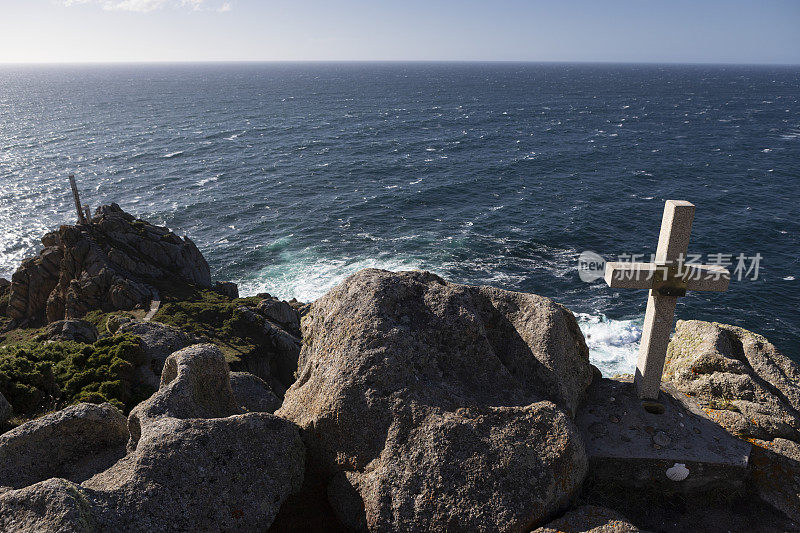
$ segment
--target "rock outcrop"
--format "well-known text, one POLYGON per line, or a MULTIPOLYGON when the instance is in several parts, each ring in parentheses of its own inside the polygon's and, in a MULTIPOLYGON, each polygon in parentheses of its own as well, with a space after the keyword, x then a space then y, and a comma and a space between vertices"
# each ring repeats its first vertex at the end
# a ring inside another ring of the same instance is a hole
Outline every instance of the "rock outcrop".
MULTIPOLYGON (((38 256, 23 260, 20 266, 12 275, 10 292, 6 312, 7 317, 18 322, 29 320, 40 321, 44 319, 48 298, 55 288, 59 281, 61 264, 64 254, 63 249, 56 244, 56 238, 54 234, 46 234, 42 241, 45 247, 38 256)), ((65 317, 60 315, 57 319, 65 317)))
POLYGON ((90 323, 83 320, 70 319, 68 320, 60 320, 50 323, 45 329, 45 335, 49 340, 62 341, 72 341, 89 344, 96 342, 98 338, 98 333, 96 328, 90 323))
POLYGON ((128 439, 128 432, 125 418, 119 410, 109 404, 98 405, 82 403, 25 423, 12 430, 0 435, 0 486, 19 488, 53 477, 67 478, 79 482, 108 467, 125 453, 125 444, 128 439))
MULTIPOLYGON (((651 482, 640 488, 617 480, 621 471, 608 457, 592 456, 593 471, 588 479, 586 446, 574 421, 579 405, 599 420, 581 426, 587 435, 632 442, 630 414, 641 402, 625 400, 623 384, 598 379, 576 320, 567 309, 542 296, 448 283, 427 271, 394 273, 370 269, 357 273, 311 305, 264 296, 258 305, 205 292, 189 325, 223 347, 227 334, 237 332, 242 365, 255 364, 265 377, 231 371, 221 350, 171 326, 117 316, 101 334, 132 334, 140 339, 143 353, 128 358, 129 370, 159 390, 132 409, 127 419, 112 405, 77 404, 0 434, 0 531, 444 531, 625 532, 700 529, 779 531, 800 530, 800 370, 764 338, 740 328, 697 321, 679 322, 668 352, 666 375, 678 390, 695 398, 714 420, 701 419, 735 444, 744 444, 721 430, 717 423, 752 444, 747 471, 743 460, 734 493, 719 495, 720 486, 687 496, 651 482), (609 476, 601 478, 594 462, 605 459, 609 476), (214 328, 202 328, 213 314, 214 328), (607 399, 609 411, 597 408, 607 399)), ((64 315, 95 299, 110 299, 112 290, 99 281, 110 275, 150 290, 160 259, 131 266, 114 251, 121 250, 132 260, 160 254, 137 241, 163 234, 113 208, 101 208, 90 225, 67 227, 45 237, 45 253, 28 262, 15 309, 49 311, 64 303, 64 315), (47 292, 54 259, 60 252, 54 286, 47 292), (138 233, 126 241, 129 227, 138 233)), ((675 411, 665 402, 663 414, 681 430, 667 432, 664 420, 635 424, 646 447, 690 458, 686 433, 702 434, 689 411, 675 411)), ((38 339, 93 342, 99 335, 87 322, 61 316, 38 339)), ((178 268, 169 278, 202 285, 208 280, 178 268)), ((735 453, 735 446, 710 433, 710 445, 735 453)), ((0 395, 0 426, 12 413, 0 395)), ((214 290, 233 296, 235 287, 220 283, 214 290)), ((686 398, 665 383, 673 398, 686 398)), ((133 336, 122 340, 136 349, 133 336)))
POLYGON ((232 282, 221 282, 219 281, 215 283, 214 288, 215 291, 229 298, 234 299, 239 298, 239 294, 238 285, 232 282))
POLYGON ((327 481, 330 504, 346 526, 356 529, 386 530, 528 530, 565 506, 581 484, 587 463, 584 447, 571 418, 593 377, 586 346, 572 313, 547 298, 489 288, 451 284, 430 273, 362 270, 312 304, 303 321, 304 338, 296 382, 287 392, 279 415, 299 424, 311 460, 327 481))
POLYGON ((258 311, 270 321, 279 325, 296 336, 300 336, 300 315, 296 309, 287 302, 273 297, 266 297, 257 306, 258 311))
POLYGON ((10 289, 11 285, 10 281, 4 278, 0 278, 0 317, 5 317, 7 312, 10 289))
POLYGON ((683 392, 695 398, 716 421, 730 432, 751 442, 749 487, 759 498, 780 511, 800 528, 800 367, 783 355, 762 336, 735 326, 698 321, 678 321, 675 334, 669 346, 664 374, 683 392))
POLYGON ((116 204, 99 207, 90 223, 74 226, 62 226, 58 231, 49 233, 42 238, 44 248, 37 257, 26 259, 12 277, 7 316, 16 321, 52 321, 81 317, 92 309, 114 310, 127 310, 146 305, 154 295, 156 286, 173 280, 202 287, 212 287, 209 266, 195 245, 188 237, 180 238, 166 228, 152 225, 125 212, 116 204))
POLYGON ((301 341, 299 327, 300 317, 296 310, 287 303, 267 296, 258 306, 238 306, 237 313, 254 329, 259 331, 260 347, 256 352, 249 355, 232 368, 239 371, 246 371, 263 379, 269 383, 274 393, 282 397, 286 390, 294 381, 301 348, 301 341))
MULTIPOLYGON (((267 413, 239 413, 228 377, 228 368, 220 351, 211 345, 198 345, 177 352, 168 358, 164 367, 160 390, 131 413, 127 424, 132 430, 130 452, 112 466, 78 485, 63 479, 50 479, 19 489, 0 494, 0 528, 4 531, 209 531, 264 531, 269 527, 285 498, 300 487, 303 479, 305 450, 297 429, 292 423, 267 413)), ((34 481, 36 476, 30 476, 25 482, 34 481)))
POLYGON ((693 397, 710 412, 719 423, 735 434, 743 437, 763 439, 785 438, 800 442, 800 368, 782 354, 762 336, 734 326, 692 320, 677 322, 675 334, 669 346, 665 368, 665 379, 672 381, 679 390, 693 397))

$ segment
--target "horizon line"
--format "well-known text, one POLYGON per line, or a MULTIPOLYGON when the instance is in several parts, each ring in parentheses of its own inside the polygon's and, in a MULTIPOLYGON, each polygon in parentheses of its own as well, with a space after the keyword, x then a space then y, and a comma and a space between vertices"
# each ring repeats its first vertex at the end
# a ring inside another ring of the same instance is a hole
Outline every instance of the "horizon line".
POLYGON ((800 67, 800 63, 760 62, 762 63, 725 61, 714 62, 702 61, 629 61, 607 60, 536 60, 496 59, 492 60, 470 59, 262 59, 224 59, 220 60, 91 60, 65 61, 0 61, 0 66, 70 66, 93 65, 182 65, 225 64, 415 64, 554 64, 599 65, 640 65, 663 66, 738 66, 761 67, 800 67))

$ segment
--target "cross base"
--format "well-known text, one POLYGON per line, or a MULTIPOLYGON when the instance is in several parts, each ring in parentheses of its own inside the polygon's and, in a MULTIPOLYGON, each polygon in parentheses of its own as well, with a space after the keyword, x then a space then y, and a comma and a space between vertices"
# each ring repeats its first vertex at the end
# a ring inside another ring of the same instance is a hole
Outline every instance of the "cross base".
POLYGON ((604 379, 593 382, 588 392, 588 397, 576 414, 576 423, 582 435, 589 456, 590 474, 601 481, 643 488, 657 487, 687 493, 708 489, 710 486, 739 487, 748 476, 748 463, 751 445, 731 435, 707 416, 692 399, 676 390, 671 384, 664 384, 659 396, 659 403, 663 408, 661 414, 652 413, 644 408, 630 380, 604 379), (672 480, 666 472, 677 464, 689 469, 685 479, 672 480))

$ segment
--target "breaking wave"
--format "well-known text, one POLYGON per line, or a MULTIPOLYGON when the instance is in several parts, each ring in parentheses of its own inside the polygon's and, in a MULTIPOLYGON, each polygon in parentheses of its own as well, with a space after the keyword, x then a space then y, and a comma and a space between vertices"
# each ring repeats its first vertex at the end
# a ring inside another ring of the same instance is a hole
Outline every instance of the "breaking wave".
POLYGON ((636 366, 636 362, 642 331, 643 318, 623 320, 615 320, 607 318, 604 314, 596 315, 578 313, 576 317, 590 351, 590 361, 599 368, 604 376, 608 377, 620 374, 632 374, 636 366))

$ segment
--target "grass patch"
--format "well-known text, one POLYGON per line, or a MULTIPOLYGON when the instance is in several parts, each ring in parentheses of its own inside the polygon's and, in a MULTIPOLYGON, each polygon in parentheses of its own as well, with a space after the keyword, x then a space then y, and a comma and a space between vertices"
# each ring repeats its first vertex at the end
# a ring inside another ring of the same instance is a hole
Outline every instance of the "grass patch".
POLYGON ((248 321, 245 316, 238 308, 244 305, 255 306, 262 300, 257 297, 231 299, 216 292, 208 289, 199 290, 189 287, 174 289, 162 296, 162 305, 152 320, 178 328, 184 331, 204 338, 219 347, 229 362, 236 362, 256 351, 266 341, 261 324, 248 321))
POLYGON ((44 412, 80 402, 100 403, 109 402, 127 413, 131 408, 154 392, 152 388, 134 383, 134 369, 145 359, 137 336, 125 334, 99 340, 92 345, 69 341, 57 342, 41 342, 29 341, 0 348, 0 391, 11 404, 17 417, 31 417, 44 412))
POLYGON ((97 330, 99 335, 107 334, 113 330, 110 331, 108 327, 108 321, 113 317, 125 317, 139 319, 143 318, 147 312, 143 310, 105 312, 101 310, 95 310, 86 314, 82 319, 94 325, 97 330))
POLYGON ((44 338, 44 328, 17 328, 9 331, 0 336, 0 347, 13 345, 21 343, 30 342, 41 340, 44 338))

